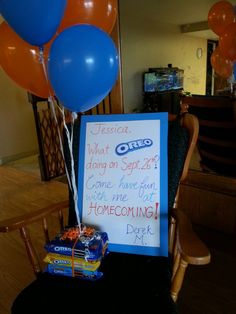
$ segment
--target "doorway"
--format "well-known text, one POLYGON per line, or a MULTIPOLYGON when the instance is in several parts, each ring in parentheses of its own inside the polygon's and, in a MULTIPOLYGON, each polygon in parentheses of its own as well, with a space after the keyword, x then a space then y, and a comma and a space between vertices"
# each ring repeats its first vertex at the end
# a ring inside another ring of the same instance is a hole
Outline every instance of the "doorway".
POLYGON ((217 46, 218 45, 218 41, 212 40, 208 40, 207 45, 207 69, 206 74, 207 72, 206 81, 206 95, 216 95, 217 91, 221 90, 225 88, 229 85, 227 79, 224 78, 220 76, 216 73, 212 67, 211 62, 211 56, 213 52, 217 46))

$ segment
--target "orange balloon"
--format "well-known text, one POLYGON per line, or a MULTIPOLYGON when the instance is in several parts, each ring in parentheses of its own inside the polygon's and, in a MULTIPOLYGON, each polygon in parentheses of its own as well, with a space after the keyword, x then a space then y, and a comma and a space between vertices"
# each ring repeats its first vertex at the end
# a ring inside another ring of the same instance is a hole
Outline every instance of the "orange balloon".
POLYGON ((230 60, 226 59, 225 59, 220 50, 219 46, 217 46, 215 50, 213 52, 211 56, 211 64, 216 73, 220 76, 227 79, 228 78, 232 75, 233 71, 233 64, 230 60))
POLYGON ((232 61, 236 61, 236 23, 230 23, 226 28, 223 34, 221 35, 219 43, 219 46, 222 53, 226 58, 232 61))
POLYGON ((235 18, 234 9, 233 5, 230 2, 226 1, 219 1, 212 6, 208 14, 208 25, 210 29, 214 31, 217 35, 221 35, 224 31, 226 26, 234 21, 235 18))
MULTIPOLYGON (((26 42, 17 35, 8 25, 5 21, 0 24, 0 63, 2 68, 9 77, 18 85, 31 93, 43 98, 48 98, 49 96, 54 94, 45 74, 43 64, 40 60, 40 55, 39 48, 31 45, 26 42)), ((45 45, 44 53, 45 65, 46 66, 49 50, 52 40, 49 44, 45 45)))
POLYGON ((94 25, 100 28, 106 32, 110 34, 112 30, 116 21, 117 13, 117 0, 67 0, 67 6, 65 11, 64 16, 58 30, 59 33, 68 27, 78 24, 89 24, 94 25))

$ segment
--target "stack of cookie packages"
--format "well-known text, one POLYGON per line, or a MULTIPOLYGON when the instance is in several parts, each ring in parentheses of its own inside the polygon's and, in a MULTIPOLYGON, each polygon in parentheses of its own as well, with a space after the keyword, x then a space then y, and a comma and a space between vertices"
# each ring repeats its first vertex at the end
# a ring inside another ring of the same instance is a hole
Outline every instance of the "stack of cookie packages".
POLYGON ((45 249, 47 254, 43 261, 47 263, 46 271, 51 274, 75 277, 88 280, 96 280, 102 277, 103 273, 99 269, 103 258, 108 252, 108 237, 106 232, 96 231, 95 228, 88 226, 82 225, 79 227, 69 227, 64 229, 61 233, 57 234, 55 238, 45 245, 45 249))

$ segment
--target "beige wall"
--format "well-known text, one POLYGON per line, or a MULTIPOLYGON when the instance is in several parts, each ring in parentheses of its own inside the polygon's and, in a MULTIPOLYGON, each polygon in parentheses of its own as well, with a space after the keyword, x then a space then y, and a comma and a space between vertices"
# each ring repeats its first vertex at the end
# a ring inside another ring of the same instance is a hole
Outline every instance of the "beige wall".
POLYGON ((34 122, 33 111, 31 105, 28 101, 26 91, 16 85, 5 73, 1 68, 0 73, 0 164, 20 156, 25 156, 38 150, 38 147, 34 122))
POLYGON ((142 73, 150 67, 166 67, 170 62, 173 67, 177 67, 184 70, 184 89, 195 94, 205 94, 206 72, 206 60, 207 40, 186 35, 180 33, 179 28, 171 24, 161 23, 153 20, 148 16, 134 10, 129 10, 126 0, 120 2, 120 21, 121 43, 122 62, 123 84, 123 92, 125 112, 130 112, 136 107, 141 105, 142 101, 142 73), (203 56, 200 60, 196 56, 197 48, 203 48, 203 56))

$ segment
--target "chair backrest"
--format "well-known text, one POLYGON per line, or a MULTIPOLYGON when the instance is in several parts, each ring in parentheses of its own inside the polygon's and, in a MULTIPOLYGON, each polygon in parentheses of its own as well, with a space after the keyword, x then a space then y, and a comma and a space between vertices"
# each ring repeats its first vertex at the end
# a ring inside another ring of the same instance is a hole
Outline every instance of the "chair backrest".
MULTIPOLYGON (((172 131, 171 128, 171 124, 169 127, 169 145, 168 162, 169 174, 168 178, 169 182, 169 211, 173 206, 174 210, 178 208, 178 203, 180 187, 180 184, 183 183, 187 176, 189 169, 191 158, 193 154, 197 142, 199 131, 199 125, 198 120, 195 115, 189 114, 186 110, 180 117, 180 123, 176 124, 176 120, 175 116, 170 116, 169 120, 175 123, 172 131)), ((174 251, 176 242, 176 221, 171 216, 171 212, 170 210, 169 221, 170 219, 169 232, 169 250, 170 254, 175 255, 174 251)))
MULTIPOLYGON (((179 196, 179 185, 186 179, 189 169, 191 158, 195 149, 198 137, 199 131, 199 124, 198 120, 195 115, 184 112, 180 117, 180 122, 178 128, 174 128, 171 133, 171 127, 169 128, 169 152, 168 156, 169 174, 168 178, 170 183, 172 181, 174 176, 177 175, 178 178, 178 182, 174 184, 169 183, 169 189, 175 189, 172 194, 172 199, 174 196, 174 202, 170 205, 177 209, 178 198, 179 196), (177 159, 182 159, 182 165, 180 160, 177 164, 177 159), (170 143, 171 139, 172 143, 170 143), (177 170, 176 168, 180 168, 177 170)), ((169 199, 171 196, 169 194, 169 199)))

